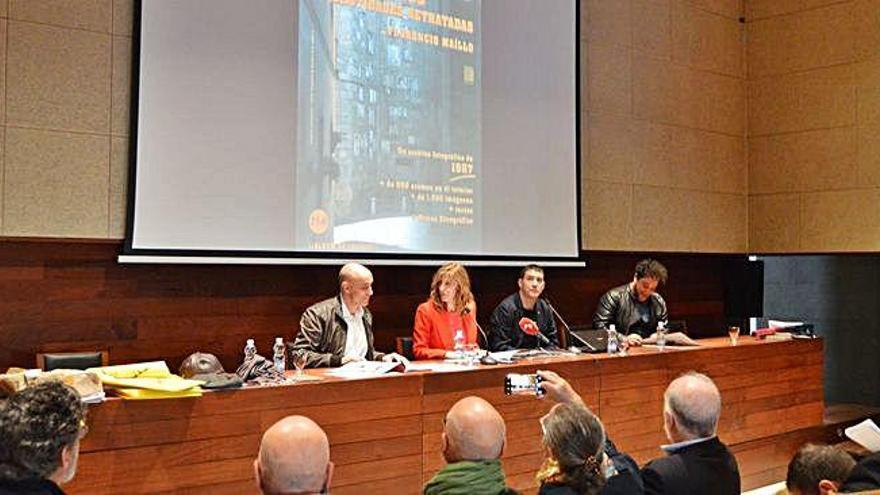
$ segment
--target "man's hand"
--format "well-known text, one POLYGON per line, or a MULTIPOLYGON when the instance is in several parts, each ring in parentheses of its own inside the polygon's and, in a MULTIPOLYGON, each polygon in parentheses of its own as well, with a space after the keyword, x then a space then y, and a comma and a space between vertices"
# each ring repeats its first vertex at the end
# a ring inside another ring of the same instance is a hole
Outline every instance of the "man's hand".
POLYGON ((544 370, 538 370, 537 374, 541 377, 542 381, 541 386, 546 393, 546 396, 557 402, 580 405, 584 405, 582 398, 576 393, 569 383, 555 372, 544 370))
POLYGON ((636 333, 632 333, 627 335, 625 339, 627 344, 630 346, 637 347, 643 345, 643 340, 641 336, 636 333))
POLYGON ((342 365, 349 363, 347 362, 358 361, 363 361, 364 359, 360 357, 348 356, 347 355, 342 357, 341 362, 342 365))
POLYGON ((389 362, 393 361, 402 363, 406 367, 410 366, 410 361, 403 356, 395 352, 387 354, 383 356, 382 361, 389 362))

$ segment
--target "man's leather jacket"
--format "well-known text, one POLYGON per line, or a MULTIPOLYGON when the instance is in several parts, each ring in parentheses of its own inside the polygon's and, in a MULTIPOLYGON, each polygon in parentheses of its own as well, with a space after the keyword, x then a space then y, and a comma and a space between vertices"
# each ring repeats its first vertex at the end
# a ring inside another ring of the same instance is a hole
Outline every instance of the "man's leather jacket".
POLYGON ((593 320, 593 327, 597 329, 605 329, 611 324, 615 324, 618 332, 625 335, 632 333, 637 333, 644 337, 648 337, 655 331, 658 321, 668 321, 666 304, 663 298, 658 293, 653 293, 648 301, 650 309, 648 321, 642 321, 638 308, 637 296, 629 283, 607 291, 600 299, 593 320))
MULTIPOLYGON (((344 355, 348 328, 343 316, 340 295, 311 305, 303 314, 300 321, 300 331, 292 345, 289 344, 291 358, 300 353, 305 353, 307 357, 306 367, 336 367, 341 365, 341 360, 344 355)), ((366 360, 381 360, 385 355, 375 351, 372 329, 372 317, 368 309, 364 307, 363 321, 368 347, 366 360)))

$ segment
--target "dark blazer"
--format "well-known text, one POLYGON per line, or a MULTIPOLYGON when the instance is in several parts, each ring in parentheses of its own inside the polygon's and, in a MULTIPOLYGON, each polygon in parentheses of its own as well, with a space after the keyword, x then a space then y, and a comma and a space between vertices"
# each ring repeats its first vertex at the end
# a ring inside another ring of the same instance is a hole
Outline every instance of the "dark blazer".
POLYGON ((874 453, 862 459, 855 467, 841 488, 840 492, 848 493, 869 490, 875 490, 880 488, 880 453, 874 453))
POLYGON ((685 447, 665 457, 653 460, 643 467, 641 472, 646 494, 703 495, 740 495, 740 478, 736 460, 729 450, 716 436, 708 440, 685 447))
POLYGON ((14 494, 19 495, 64 495, 64 493, 58 485, 47 479, 27 479, 29 480, 16 481, 0 480, 0 495, 14 494))

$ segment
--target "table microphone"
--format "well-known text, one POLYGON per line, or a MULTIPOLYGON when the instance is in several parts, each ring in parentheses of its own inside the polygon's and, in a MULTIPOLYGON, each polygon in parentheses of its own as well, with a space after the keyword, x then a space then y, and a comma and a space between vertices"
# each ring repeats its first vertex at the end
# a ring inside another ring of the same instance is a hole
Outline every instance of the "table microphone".
POLYGON ((524 317, 519 320, 519 327, 521 331, 528 335, 532 336, 537 337, 539 341, 545 345, 550 345, 551 343, 547 337, 542 333, 536 323, 528 318, 524 317))
MULTIPOLYGON (((478 331, 483 338, 486 343, 487 347, 487 351, 486 355, 480 358, 480 363, 486 365, 494 365, 498 364, 497 360, 490 356, 488 352, 489 341, 486 332, 482 328, 475 318, 474 322, 478 331)), ((469 305, 464 308, 464 314, 468 314, 471 312, 471 308, 469 305)))
POLYGON ((573 336, 580 343, 594 352, 597 352, 597 349, 587 341, 582 338, 576 334, 572 332, 570 327, 565 320, 561 315, 555 308, 551 303, 545 293, 543 300, 544 299, 551 311, 559 320, 562 324, 565 329, 570 341, 573 336))

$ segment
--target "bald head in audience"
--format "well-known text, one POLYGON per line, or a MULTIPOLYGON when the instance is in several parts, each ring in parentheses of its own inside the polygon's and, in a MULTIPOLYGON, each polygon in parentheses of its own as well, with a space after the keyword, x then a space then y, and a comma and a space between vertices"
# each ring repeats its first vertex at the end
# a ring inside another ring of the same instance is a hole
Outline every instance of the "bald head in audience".
POLYGON ((329 488, 333 466, 329 459, 329 441, 324 431, 311 419, 301 416, 289 416, 277 422, 263 434, 258 456, 254 463, 256 480, 262 493, 267 495, 325 493, 329 488))
POLYGON ((458 401, 447 413, 444 431, 442 437, 444 457, 448 463, 468 461, 494 460, 500 458, 504 447, 506 430, 504 420, 495 408, 482 398, 470 396, 458 401))
POLYGON ((714 383, 708 376, 694 372, 689 372, 675 379, 668 387, 664 396, 664 426, 666 434, 670 441, 674 443, 690 440, 715 436, 719 417, 721 412, 721 399, 719 391, 714 383))

